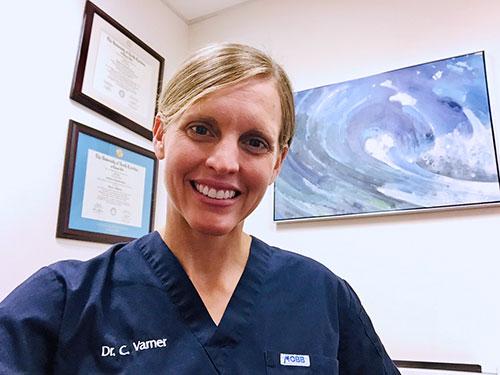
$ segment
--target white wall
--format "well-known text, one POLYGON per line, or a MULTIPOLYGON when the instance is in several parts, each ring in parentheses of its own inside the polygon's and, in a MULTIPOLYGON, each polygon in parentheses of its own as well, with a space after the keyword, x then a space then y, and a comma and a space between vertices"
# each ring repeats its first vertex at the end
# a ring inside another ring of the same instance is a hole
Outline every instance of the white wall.
MULTIPOLYGON (((17 285, 40 267, 61 259, 75 258, 87 259, 105 250, 108 245, 55 238, 58 208, 67 134, 68 120, 72 119, 151 150, 150 142, 138 135, 69 99, 71 84, 79 43, 84 5, 84 0, 60 1, 11 1, 2 8, 2 21, 0 25, 2 56, 0 61, 1 81, 0 99, 1 105, 0 176, 0 300, 17 285)), ((96 4, 145 42, 165 58, 164 78, 168 78, 186 55, 188 26, 158 0, 95 0, 96 4)), ((162 224, 165 213, 165 196, 162 189, 158 189, 157 224, 162 224)))
MULTIPOLYGON (((495 242, 500 222, 500 208, 406 215, 400 216, 275 225, 272 221, 272 195, 270 189, 262 204, 247 222, 246 229, 264 240, 318 259, 352 284, 360 296, 387 348, 394 358, 417 360, 478 363, 500 368, 500 255, 495 242)), ((500 61, 500 2, 493 0, 423 0, 416 2, 393 0, 256 0, 189 27, 157 0, 95 0, 98 5, 166 58, 165 78, 169 77, 186 54, 187 49, 193 50, 209 42, 227 40, 245 42, 267 50, 286 67, 297 90, 364 76, 431 60, 484 49, 486 53, 493 121, 499 135, 500 61)), ((2 86, 1 90, 0 187, 0 299, 39 267, 60 259, 75 258, 86 259, 106 249, 105 245, 55 238, 56 223, 68 120, 73 119, 147 148, 149 144, 145 139, 70 100, 69 94, 80 33, 84 0, 46 2, 10 2, 0 26, 2 86)), ((158 188, 157 227, 163 222, 165 203, 164 189, 158 188)))
MULTIPOLYGON (((392 358, 413 360, 478 363, 490 368, 500 367, 500 251, 496 241, 500 224, 500 208, 455 211, 277 225, 272 222, 272 193, 270 188, 262 204, 247 222, 246 229, 264 240, 318 259, 351 283, 360 296, 392 358)), ((296 90, 352 79, 433 60, 485 49, 491 101, 496 134, 500 133, 500 3, 496 0, 424 0, 418 1, 380 0, 255 0, 190 26, 190 51, 211 42, 234 41, 247 43, 268 51, 283 64, 290 75, 296 90)))

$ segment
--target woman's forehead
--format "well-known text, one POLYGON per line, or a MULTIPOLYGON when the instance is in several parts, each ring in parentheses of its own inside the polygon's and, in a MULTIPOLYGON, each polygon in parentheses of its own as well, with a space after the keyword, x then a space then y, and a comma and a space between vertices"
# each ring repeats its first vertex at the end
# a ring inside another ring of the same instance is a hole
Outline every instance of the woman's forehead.
POLYGON ((217 99, 245 99, 250 96, 255 101, 269 102, 271 98, 271 104, 275 102, 279 104, 280 100, 276 82, 274 78, 266 77, 252 77, 242 81, 220 88, 205 95, 196 101, 195 103, 210 103, 217 99))

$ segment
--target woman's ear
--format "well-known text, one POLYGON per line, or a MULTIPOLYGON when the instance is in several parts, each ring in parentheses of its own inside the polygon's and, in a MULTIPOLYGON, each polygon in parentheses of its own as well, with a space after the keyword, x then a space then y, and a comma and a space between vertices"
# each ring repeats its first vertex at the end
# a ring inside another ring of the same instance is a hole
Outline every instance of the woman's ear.
POLYGON ((269 183, 270 186, 275 180, 279 174, 280 170, 281 170, 282 164, 288 152, 288 145, 284 145, 280 151, 274 166, 272 177, 269 183))
POLYGON ((154 152, 158 160, 162 160, 163 159, 165 155, 164 148, 164 144, 163 140, 164 136, 164 128, 163 123, 159 115, 158 114, 155 118, 153 129, 153 140, 154 152))

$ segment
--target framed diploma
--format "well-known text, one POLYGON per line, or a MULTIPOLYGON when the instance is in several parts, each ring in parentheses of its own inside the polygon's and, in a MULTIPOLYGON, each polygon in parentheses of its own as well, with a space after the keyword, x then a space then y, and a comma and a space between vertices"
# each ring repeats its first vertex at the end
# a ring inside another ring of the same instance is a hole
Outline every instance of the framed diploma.
POLYGON ((125 241, 140 237, 152 231, 154 222, 155 189, 157 177, 157 160, 152 152, 94 129, 70 120, 67 142, 56 237, 68 238, 87 241, 110 243, 125 241))
POLYGON ((156 112, 157 98, 160 92, 163 72, 164 60, 159 54, 91 2, 86 2, 81 40, 72 86, 70 97, 74 100, 141 135, 152 140, 152 134, 151 130, 156 112))

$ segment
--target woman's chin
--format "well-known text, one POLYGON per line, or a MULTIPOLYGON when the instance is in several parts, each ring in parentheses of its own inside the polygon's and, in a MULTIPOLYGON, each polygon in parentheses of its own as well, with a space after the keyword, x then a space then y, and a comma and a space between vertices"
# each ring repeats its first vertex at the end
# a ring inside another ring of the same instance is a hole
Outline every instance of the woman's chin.
POLYGON ((216 236, 222 236, 227 235, 234 231, 234 229, 238 227, 238 224, 220 223, 209 223, 194 222, 189 226, 194 230, 205 235, 216 236))

